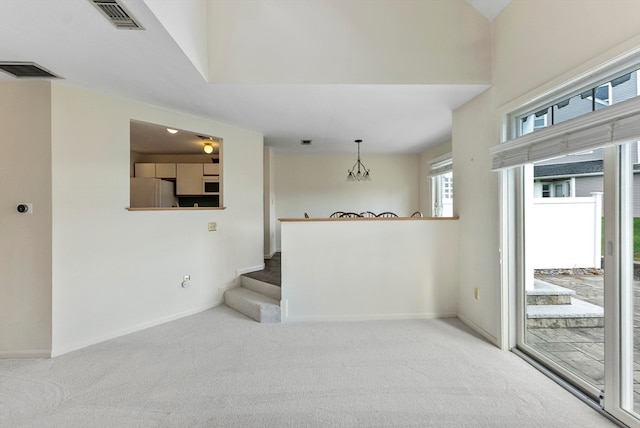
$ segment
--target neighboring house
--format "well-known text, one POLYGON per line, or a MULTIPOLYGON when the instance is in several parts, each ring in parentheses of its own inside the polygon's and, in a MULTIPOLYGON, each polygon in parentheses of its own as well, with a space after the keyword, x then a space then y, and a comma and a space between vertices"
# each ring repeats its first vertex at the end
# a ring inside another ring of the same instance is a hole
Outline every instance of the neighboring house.
MULTIPOLYGON (((565 156, 561 158, 536 163, 534 169, 534 196, 543 198, 552 197, 589 197, 594 192, 603 192, 603 150, 599 149, 583 153, 565 156)), ((640 80, 637 72, 631 72, 611 81, 585 91, 578 95, 562 101, 526 117, 520 119, 521 131, 523 135, 544 128, 553 124, 557 124, 596 110, 634 97, 640 94, 640 80)), ((632 154, 634 161, 634 188, 640 189, 640 162, 638 144, 633 145, 632 154)), ((634 203, 634 217, 640 217, 640 198, 635 198, 634 203)))
MULTIPOLYGON (((534 169, 534 197, 542 198, 565 197, 589 197, 595 192, 603 192, 603 154, 601 149, 585 153, 563 157, 561 162, 557 159, 535 164, 534 169)), ((639 148, 640 142, 632 146, 632 156, 635 161, 633 184, 634 188, 640 196, 640 164, 638 156, 640 152, 639 148)), ((633 209, 634 217, 640 217, 640 198, 633 199, 633 209)))

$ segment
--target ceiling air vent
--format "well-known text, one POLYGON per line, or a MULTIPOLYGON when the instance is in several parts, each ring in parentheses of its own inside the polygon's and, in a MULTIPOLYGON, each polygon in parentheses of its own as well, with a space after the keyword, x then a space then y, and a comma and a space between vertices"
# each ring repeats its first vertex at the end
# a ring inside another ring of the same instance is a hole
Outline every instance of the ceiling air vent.
POLYGON ((99 9, 108 20, 118 29, 128 29, 132 30, 134 29, 143 30, 143 27, 136 22, 128 11, 115 0, 89 0, 95 7, 99 9))
POLYGON ((0 62, 0 70, 17 78, 61 78, 58 76, 37 64, 33 62, 0 62))

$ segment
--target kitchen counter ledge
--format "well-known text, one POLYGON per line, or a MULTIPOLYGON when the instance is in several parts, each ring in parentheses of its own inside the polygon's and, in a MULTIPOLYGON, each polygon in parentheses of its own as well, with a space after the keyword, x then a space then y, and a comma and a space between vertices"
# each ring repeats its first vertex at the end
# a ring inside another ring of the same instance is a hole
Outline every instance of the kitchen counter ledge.
POLYGON ((357 217, 353 218, 283 218, 277 219, 281 222, 322 222, 327 221, 331 222, 336 221, 402 221, 409 220, 413 221, 436 220, 458 220, 460 217, 357 217))

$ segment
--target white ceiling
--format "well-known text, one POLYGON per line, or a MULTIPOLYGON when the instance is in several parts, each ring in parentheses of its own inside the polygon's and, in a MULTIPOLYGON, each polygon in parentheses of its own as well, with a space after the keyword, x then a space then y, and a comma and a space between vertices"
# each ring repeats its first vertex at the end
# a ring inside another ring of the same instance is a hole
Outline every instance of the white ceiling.
MULTIPOLYGON (((35 1, 31 0, 0 0, 0 61, 33 61, 63 77, 62 83, 139 101, 239 126, 262 133, 266 143, 278 152, 329 153, 353 153, 353 139, 363 139, 362 153, 418 153, 451 137, 451 111, 474 97, 487 88, 486 84, 431 85, 427 84, 411 85, 385 84, 381 85, 288 84, 210 84, 205 81, 149 9, 140 1, 121 0, 131 13, 145 27, 144 31, 115 30, 88 0, 35 1), (300 139, 313 139, 312 146, 300 146, 300 139)), ((510 0, 466 0, 491 20, 510 0)), ((10 76, 0 72, 0 80, 16 80, 10 76)))

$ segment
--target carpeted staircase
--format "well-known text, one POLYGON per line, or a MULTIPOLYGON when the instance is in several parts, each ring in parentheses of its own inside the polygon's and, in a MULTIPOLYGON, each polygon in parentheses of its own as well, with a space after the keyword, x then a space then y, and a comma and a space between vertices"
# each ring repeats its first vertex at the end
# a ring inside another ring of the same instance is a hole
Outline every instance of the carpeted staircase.
POLYGON ((243 275, 240 278, 241 282, 241 286, 226 291, 224 295, 225 304, 235 310, 261 323, 279 323, 281 320, 281 311, 280 307, 281 291, 279 286, 243 275))

